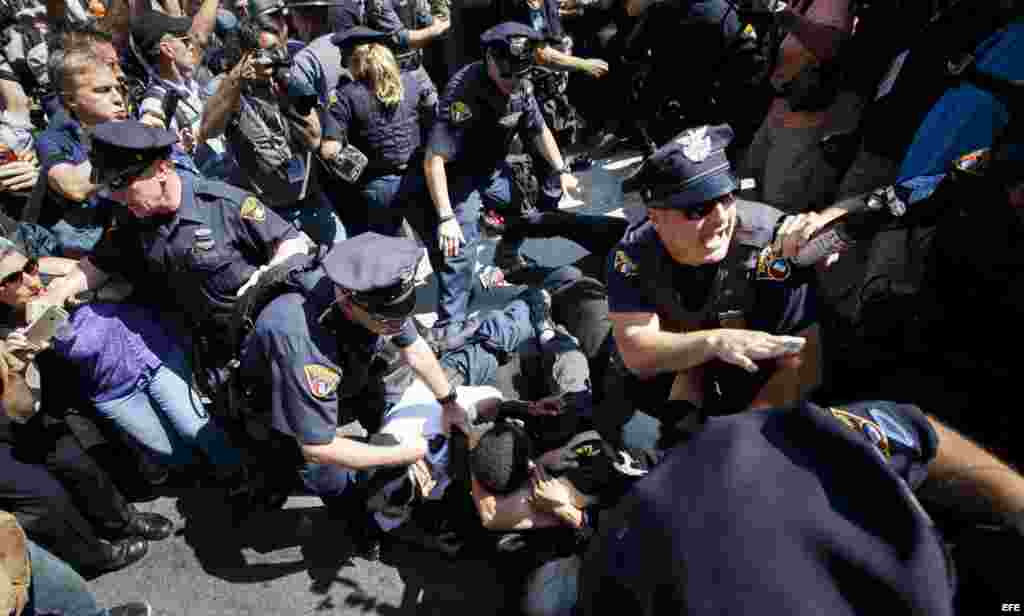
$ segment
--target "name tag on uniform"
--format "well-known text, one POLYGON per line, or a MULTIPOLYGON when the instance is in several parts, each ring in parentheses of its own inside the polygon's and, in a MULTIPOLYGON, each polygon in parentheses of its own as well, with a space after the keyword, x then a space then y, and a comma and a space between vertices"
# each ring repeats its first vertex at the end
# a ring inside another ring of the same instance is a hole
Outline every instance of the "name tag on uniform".
POLYGON ((287 168, 287 176, 289 183, 294 184, 303 182, 305 178, 305 167, 301 159, 293 158, 288 161, 287 168))

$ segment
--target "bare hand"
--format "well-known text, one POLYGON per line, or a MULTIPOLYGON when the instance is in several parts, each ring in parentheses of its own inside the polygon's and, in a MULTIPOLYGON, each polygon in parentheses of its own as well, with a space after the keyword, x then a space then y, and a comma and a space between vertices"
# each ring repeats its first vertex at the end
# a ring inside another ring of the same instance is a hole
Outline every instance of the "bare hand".
POLYGON ((465 409, 456 401, 444 406, 442 411, 441 424, 442 433, 450 436, 452 427, 455 427, 465 434, 470 432, 468 415, 465 409))
POLYGON ((439 18, 435 20, 435 35, 440 36, 446 33, 450 29, 451 23, 449 19, 441 19, 439 18))
POLYGON ((582 70, 590 76, 594 78, 600 78, 604 76, 609 72, 609 64, 603 60, 597 59, 587 59, 583 61, 582 70))
POLYGON ((559 415, 563 413, 563 408, 561 396, 551 396, 541 399, 535 402, 531 402, 528 411, 531 416, 559 415))
POLYGON ((6 191, 17 191, 30 189, 35 185, 39 175, 39 169, 37 165, 31 162, 27 162, 20 160, 8 163, 0 167, 0 187, 6 191))
POLYGON ((790 258, 795 257, 817 231, 832 219, 815 212, 811 212, 787 217, 777 231, 775 237, 773 245, 773 252, 776 257, 790 258))
POLYGON ((324 139, 321 143, 320 154, 323 159, 327 160, 332 158, 340 152, 342 148, 340 141, 329 139, 324 139))
POLYGON ((179 140, 184 150, 191 154, 193 153, 196 145, 196 141, 191 128, 186 127, 179 130, 179 140))
POLYGON ((49 342, 42 344, 37 344, 29 341, 25 335, 26 328, 21 328, 10 333, 4 341, 7 351, 26 361, 32 361, 36 354, 49 346, 49 342))
POLYGON ((573 192, 582 193, 582 188, 579 183, 579 180, 572 174, 567 172, 560 175, 561 186, 564 193, 569 194, 573 192))
POLYGON ((710 333, 707 340, 712 355, 716 358, 743 368, 752 373, 757 372, 758 368, 754 361, 775 358, 800 352, 806 343, 806 339, 802 337, 773 335, 759 331, 735 329, 717 329, 710 333))
POLYGON ((465 240, 461 228, 457 219, 451 219, 440 224, 438 231, 439 235, 439 248, 446 257, 454 257, 458 255, 461 249, 461 245, 465 244, 465 240))
POLYGON ((533 469, 533 473, 530 481, 532 489, 528 501, 532 508, 538 511, 552 511, 572 504, 572 496, 569 490, 563 482, 549 476, 542 466, 536 465, 533 469))

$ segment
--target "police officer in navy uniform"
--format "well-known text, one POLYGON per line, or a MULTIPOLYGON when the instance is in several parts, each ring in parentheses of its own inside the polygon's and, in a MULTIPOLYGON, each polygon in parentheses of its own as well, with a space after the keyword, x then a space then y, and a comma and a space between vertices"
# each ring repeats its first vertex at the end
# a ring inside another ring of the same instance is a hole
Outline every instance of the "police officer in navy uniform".
POLYGON ((399 235, 404 214, 420 227, 421 234, 426 234, 423 212, 429 206, 424 201, 427 197, 421 162, 422 146, 436 109, 437 93, 429 79, 425 84, 411 71, 400 72, 392 51, 385 45, 394 36, 359 25, 334 35, 332 41, 341 48, 354 80, 339 87, 328 109, 332 122, 325 122, 325 140, 337 142, 336 152, 331 158, 344 158, 351 155, 353 149, 366 159, 365 168, 352 181, 363 204, 350 204, 345 211, 347 231, 354 236, 368 230, 385 235, 399 235))
POLYGON ((443 94, 427 148, 424 165, 427 184, 440 224, 438 245, 445 258, 443 267, 437 268, 439 287, 438 324, 447 333, 457 333, 465 319, 474 270, 481 207, 500 209, 511 202, 511 169, 505 161, 514 135, 517 131, 524 141, 533 141, 547 162, 558 171, 563 190, 575 190, 579 184, 567 168, 552 134, 545 124, 528 82, 523 77, 532 65, 535 47, 541 40, 540 34, 522 24, 502 23, 484 32, 481 41, 486 57, 463 68, 452 77, 443 94))
MULTIPOLYGON (((787 262, 762 258, 762 249, 772 243, 773 233, 783 213, 768 206, 735 198, 738 184, 725 153, 733 131, 724 125, 687 130, 658 150, 624 185, 624 190, 639 189, 647 207, 647 217, 632 225, 608 257, 608 301, 616 348, 605 389, 610 398, 610 425, 615 413, 630 413, 638 406, 657 411, 672 387, 681 399, 711 414, 739 411, 751 405, 778 406, 799 399, 819 384, 820 377, 817 311, 813 277, 788 267, 787 262), (643 379, 643 387, 630 387, 627 391, 649 394, 646 400, 613 401, 634 380, 643 379)), ((804 217, 784 224, 787 231, 773 240, 792 250, 792 233, 802 242, 810 220, 804 217)))
MULTIPOLYGON (((168 157, 177 137, 171 132, 132 121, 102 123, 94 132, 91 156, 95 183, 105 186, 110 198, 125 205, 131 216, 123 216, 116 227, 105 234, 94 251, 48 290, 49 299, 58 304, 71 295, 101 286, 112 273, 122 273, 159 306, 175 305, 164 314, 182 313, 196 333, 222 343, 238 295, 264 271, 264 267, 309 250, 308 242, 296 229, 262 204, 256 197, 225 183, 193 179, 190 174, 179 174, 168 157)), ((211 350, 231 351, 224 344, 211 344, 211 350)))
POLYGON ((1005 522, 1011 534, 1019 533, 1024 479, 993 456, 912 405, 889 402, 863 402, 825 408, 806 402, 786 407, 713 418, 639 482, 614 511, 601 517, 600 532, 582 561, 577 615, 604 614, 609 604, 633 614, 762 614, 768 616, 877 613, 938 616, 955 614, 953 571, 934 523, 915 496, 952 511, 986 512, 1005 522))
POLYGON ((323 497, 329 508, 359 509, 348 499, 340 499, 361 471, 378 466, 411 464, 426 454, 427 444, 422 440, 377 445, 339 436, 336 429, 357 419, 372 432, 378 427, 389 404, 396 403, 411 379, 394 378, 382 383, 381 356, 387 341, 394 344, 409 376, 416 375, 431 389, 443 407, 444 433, 454 424, 466 429, 466 414, 429 346, 419 337, 410 317, 416 302, 414 275, 422 250, 413 240, 370 233, 365 233, 336 244, 318 266, 295 277, 294 291, 279 295, 262 310, 242 348, 240 373, 254 405, 270 403, 266 420, 274 435, 291 443, 292 458, 306 488, 323 497))

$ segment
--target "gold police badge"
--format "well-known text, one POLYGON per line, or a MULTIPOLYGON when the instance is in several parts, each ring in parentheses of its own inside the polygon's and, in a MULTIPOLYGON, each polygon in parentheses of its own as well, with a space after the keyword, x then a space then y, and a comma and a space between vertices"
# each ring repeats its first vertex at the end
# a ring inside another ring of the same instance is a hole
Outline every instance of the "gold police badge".
POLYGON ((303 368, 310 391, 317 398, 322 399, 326 399, 336 391, 341 379, 341 376, 338 371, 319 364, 307 364, 303 368))
POLYGON ((636 276, 639 272, 639 268, 631 258, 622 250, 618 250, 616 253, 614 263, 614 270, 627 277, 636 276))
POLYGON ((834 418, 847 428, 862 435, 888 459, 891 455, 891 448, 887 435, 876 422, 867 419, 839 407, 829 407, 828 410, 834 418))
POLYGON ((453 124, 460 124, 471 119, 473 115, 471 110, 466 103, 459 101, 452 102, 450 109, 450 118, 453 124))
POLYGON ((243 201, 240 211, 240 216, 244 219, 260 223, 264 221, 266 215, 264 207, 256 197, 250 196, 243 201))

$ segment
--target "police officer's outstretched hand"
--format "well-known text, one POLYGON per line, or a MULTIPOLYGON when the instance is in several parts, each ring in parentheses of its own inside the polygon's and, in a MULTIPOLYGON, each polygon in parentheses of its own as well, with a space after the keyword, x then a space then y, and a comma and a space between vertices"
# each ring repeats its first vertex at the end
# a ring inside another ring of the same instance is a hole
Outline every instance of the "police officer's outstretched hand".
POLYGON ((454 257, 458 255, 461 249, 461 246, 466 242, 458 221, 453 218, 440 224, 438 232, 439 234, 439 248, 446 257, 454 257))
POLYGON ((592 58, 583 60, 581 64, 581 69, 591 77, 596 78, 600 78, 606 75, 609 70, 609 66, 606 61, 599 59, 592 58))
POLYGON ((759 331, 736 329, 715 329, 708 332, 706 340, 709 350, 713 357, 738 366, 752 373, 759 371, 755 361, 775 358, 800 352, 807 341, 804 337, 774 335, 759 331))
MULTIPOLYGON (((808 242, 816 232, 833 219, 833 216, 827 216, 817 212, 809 212, 803 214, 788 216, 783 219, 782 223, 776 231, 773 246, 773 252, 775 256, 787 258, 795 257, 808 242)), ((838 259, 838 253, 834 253, 825 262, 826 267, 832 264, 838 259)))
POLYGON ((579 180, 572 173, 562 173, 560 177, 561 186, 564 193, 569 194, 572 192, 582 192, 582 189, 579 184, 579 180))

